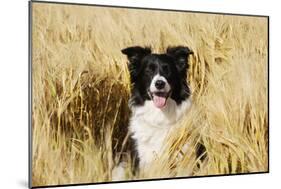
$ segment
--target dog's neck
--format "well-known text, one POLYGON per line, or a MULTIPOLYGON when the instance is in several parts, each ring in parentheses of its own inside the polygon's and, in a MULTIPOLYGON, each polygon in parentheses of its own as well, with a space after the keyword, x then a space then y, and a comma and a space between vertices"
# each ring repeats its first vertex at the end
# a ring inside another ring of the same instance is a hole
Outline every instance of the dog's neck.
POLYGON ((165 107, 161 109, 155 107, 152 101, 145 101, 144 105, 142 106, 132 107, 132 112, 134 119, 139 119, 149 125, 153 127, 158 127, 162 128, 164 127, 168 127, 175 124, 175 123, 179 121, 179 120, 185 112, 185 111, 189 109, 191 105, 191 100, 189 99, 181 102, 183 103, 178 104, 173 100, 171 98, 167 98, 167 103, 165 107))
POLYGON ((165 107, 161 109, 155 107, 152 101, 145 101, 144 105, 135 107, 132 108, 132 116, 130 122, 130 131, 132 134, 132 138, 136 140, 136 145, 140 160, 140 166, 146 166, 160 155, 163 147, 165 144, 165 139, 169 133, 170 130, 175 127, 180 120, 191 106, 191 100, 189 99, 181 102, 183 103, 178 104, 173 100, 169 98, 165 107))

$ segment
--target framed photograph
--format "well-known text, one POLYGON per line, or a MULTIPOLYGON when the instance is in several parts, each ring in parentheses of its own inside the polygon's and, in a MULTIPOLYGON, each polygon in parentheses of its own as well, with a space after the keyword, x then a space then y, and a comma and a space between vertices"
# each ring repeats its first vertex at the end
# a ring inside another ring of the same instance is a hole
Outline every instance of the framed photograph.
POLYGON ((264 173, 269 173, 269 17, 260 15, 242 15, 238 14, 171 10, 68 3, 30 1, 29 6, 29 164, 29 184, 30 188, 139 181, 264 173))

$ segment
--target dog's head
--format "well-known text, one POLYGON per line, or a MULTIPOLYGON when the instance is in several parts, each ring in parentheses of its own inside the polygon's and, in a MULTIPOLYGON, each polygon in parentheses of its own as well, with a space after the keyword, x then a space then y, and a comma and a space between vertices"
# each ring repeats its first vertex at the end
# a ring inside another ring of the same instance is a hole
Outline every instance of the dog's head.
POLYGON ((131 99, 132 105, 142 105, 145 100, 152 100, 154 104, 157 108, 161 108, 165 107, 168 98, 173 99, 176 103, 180 103, 184 100, 189 97, 190 91, 186 81, 187 77, 188 61, 188 56, 193 52, 187 47, 179 46, 175 47, 171 47, 167 48, 166 53, 162 54, 155 54, 151 53, 151 49, 147 47, 133 46, 135 47, 129 47, 122 50, 123 54, 127 55, 129 62, 128 68, 129 68, 132 85, 132 97, 131 99))

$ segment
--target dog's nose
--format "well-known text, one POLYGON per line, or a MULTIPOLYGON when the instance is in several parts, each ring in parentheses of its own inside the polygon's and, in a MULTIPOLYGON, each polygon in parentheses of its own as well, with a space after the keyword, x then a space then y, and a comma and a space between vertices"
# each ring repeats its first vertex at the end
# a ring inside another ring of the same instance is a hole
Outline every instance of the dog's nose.
POLYGON ((161 80, 157 80, 155 83, 155 87, 160 90, 161 88, 162 90, 165 86, 165 82, 161 80))

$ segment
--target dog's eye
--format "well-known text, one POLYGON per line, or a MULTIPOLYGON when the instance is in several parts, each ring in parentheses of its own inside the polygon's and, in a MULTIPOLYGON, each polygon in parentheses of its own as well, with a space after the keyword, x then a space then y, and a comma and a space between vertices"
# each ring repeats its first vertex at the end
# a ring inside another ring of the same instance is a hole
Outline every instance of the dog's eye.
POLYGON ((156 68, 157 67, 153 64, 150 64, 148 67, 148 71, 154 72, 156 68))
POLYGON ((170 68, 169 70, 169 66, 166 65, 162 67, 162 69, 165 74, 169 74, 170 68))

